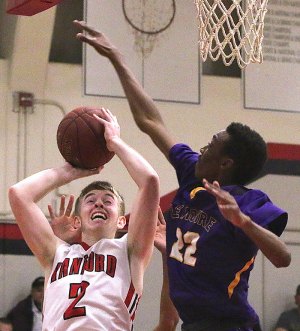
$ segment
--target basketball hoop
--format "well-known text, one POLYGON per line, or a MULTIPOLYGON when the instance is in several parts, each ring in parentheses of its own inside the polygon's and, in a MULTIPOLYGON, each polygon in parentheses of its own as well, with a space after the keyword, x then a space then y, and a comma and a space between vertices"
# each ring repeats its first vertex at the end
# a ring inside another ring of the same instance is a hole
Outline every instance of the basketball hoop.
POLYGON ((235 59, 241 69, 245 68, 250 62, 255 63, 263 63, 262 45, 264 24, 265 15, 267 11, 267 0, 194 0, 198 11, 199 33, 199 47, 202 60, 206 61, 208 55, 215 62, 221 57, 225 66, 230 66, 235 59))
POLYGON ((176 10, 175 0, 122 0, 122 8, 125 19, 132 29, 135 39, 135 47, 138 52, 142 54, 143 58, 150 55, 158 39, 159 35, 168 29, 173 22, 175 16, 176 10))

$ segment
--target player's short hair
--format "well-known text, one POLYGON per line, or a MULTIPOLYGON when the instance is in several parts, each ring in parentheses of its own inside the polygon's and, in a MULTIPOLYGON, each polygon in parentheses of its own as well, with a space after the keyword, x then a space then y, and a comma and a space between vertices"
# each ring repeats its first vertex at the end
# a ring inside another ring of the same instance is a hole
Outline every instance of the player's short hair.
POLYGON ((113 195, 117 197, 119 204, 119 215, 124 216, 125 214, 125 204, 123 196, 112 186, 112 184, 106 181, 95 181, 83 188, 78 198, 76 199, 75 206, 74 214, 78 216, 80 215, 80 204, 83 197, 91 191, 96 190, 101 190, 99 191, 107 190, 114 194, 113 195))
POLYGON ((233 159, 235 164, 233 177, 236 184, 245 185, 257 177, 261 171, 267 159, 267 147, 263 138, 255 131, 248 126, 240 123, 232 122, 226 129, 226 131, 229 135, 229 139, 224 143, 224 153, 228 156, 233 159))

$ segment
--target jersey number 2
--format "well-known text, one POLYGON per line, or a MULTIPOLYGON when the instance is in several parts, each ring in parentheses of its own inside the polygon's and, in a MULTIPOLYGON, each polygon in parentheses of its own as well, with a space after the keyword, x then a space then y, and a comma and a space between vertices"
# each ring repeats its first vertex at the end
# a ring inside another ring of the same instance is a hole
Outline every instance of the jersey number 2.
POLYGON ((195 254, 197 248, 196 245, 197 242, 200 237, 201 236, 197 233, 188 231, 184 234, 182 234, 181 228, 177 228, 176 230, 176 234, 177 240, 172 246, 170 257, 171 257, 183 263, 191 266, 195 266, 196 262, 196 258, 191 255, 195 254), (186 248, 184 253, 180 252, 186 244, 186 248))
POLYGON ((82 307, 75 306, 82 298, 85 295, 87 287, 91 284, 87 283, 89 282, 83 281, 80 283, 72 283, 70 284, 69 293, 69 299, 74 299, 65 312, 63 316, 65 320, 75 317, 84 316, 86 315, 86 309, 84 306, 82 307))

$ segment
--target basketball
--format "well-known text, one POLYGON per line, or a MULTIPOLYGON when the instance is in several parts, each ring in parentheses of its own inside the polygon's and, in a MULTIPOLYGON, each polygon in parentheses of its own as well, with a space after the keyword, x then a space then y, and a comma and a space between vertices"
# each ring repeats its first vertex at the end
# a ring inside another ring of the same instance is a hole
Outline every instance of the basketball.
POLYGON ((90 107, 78 107, 64 116, 59 125, 57 131, 57 143, 59 151, 66 161, 73 165, 73 166, 88 169, 97 168, 105 164, 111 160, 114 155, 114 153, 108 150, 106 145, 106 141, 104 137, 104 126, 94 118, 93 113, 101 117, 101 113, 99 109, 90 107))

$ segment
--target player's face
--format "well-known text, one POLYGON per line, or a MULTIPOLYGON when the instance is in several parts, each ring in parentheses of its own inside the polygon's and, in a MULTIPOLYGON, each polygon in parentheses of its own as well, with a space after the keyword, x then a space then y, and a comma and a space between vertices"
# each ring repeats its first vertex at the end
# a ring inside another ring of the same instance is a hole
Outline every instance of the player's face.
POLYGON ((218 180, 219 178, 222 163, 224 159, 223 149, 225 141, 229 140, 229 134, 224 130, 214 135, 210 143, 200 149, 200 156, 197 162, 195 170, 195 174, 198 179, 201 180, 204 178, 209 181, 218 180))
POLYGON ((119 210, 119 202, 117 197, 113 193, 108 190, 93 190, 88 193, 83 197, 81 202, 80 213, 82 224, 82 232, 84 233, 90 230, 95 231, 99 230, 104 237, 109 238, 113 238, 117 229, 118 224, 119 210))

